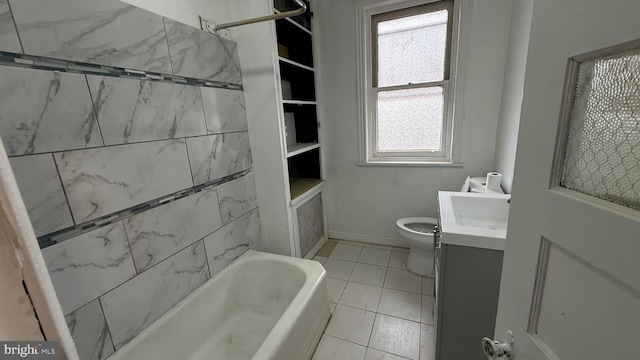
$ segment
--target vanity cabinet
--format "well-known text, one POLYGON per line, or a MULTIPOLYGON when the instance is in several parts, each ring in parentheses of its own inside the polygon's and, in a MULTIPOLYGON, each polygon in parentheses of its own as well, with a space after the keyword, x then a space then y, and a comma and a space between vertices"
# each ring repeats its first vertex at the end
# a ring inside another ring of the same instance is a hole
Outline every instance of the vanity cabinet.
POLYGON ((457 359, 474 360, 486 360, 481 345, 481 340, 484 336, 493 338, 497 311, 503 256, 503 251, 472 247, 446 244, 441 243, 436 251, 436 305, 435 309, 436 327, 436 360, 453 360, 457 359))

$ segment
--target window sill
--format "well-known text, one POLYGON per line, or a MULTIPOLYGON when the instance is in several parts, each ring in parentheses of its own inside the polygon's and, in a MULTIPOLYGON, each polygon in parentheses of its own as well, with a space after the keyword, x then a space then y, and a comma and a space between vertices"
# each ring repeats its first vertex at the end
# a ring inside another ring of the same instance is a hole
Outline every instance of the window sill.
POLYGON ((365 162, 359 161, 355 163, 358 166, 377 166, 404 167, 462 167, 465 165, 460 162, 447 162, 425 161, 371 161, 365 162))

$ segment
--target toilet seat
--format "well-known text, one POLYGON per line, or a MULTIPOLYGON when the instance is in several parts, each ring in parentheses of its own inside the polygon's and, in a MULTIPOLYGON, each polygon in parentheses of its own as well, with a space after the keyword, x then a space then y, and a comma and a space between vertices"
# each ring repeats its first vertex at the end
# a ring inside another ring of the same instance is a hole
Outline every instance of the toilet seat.
POLYGON ((408 217, 396 220, 396 225, 397 227, 414 235, 421 236, 426 236, 433 235, 433 231, 428 232, 420 231, 414 228, 408 227, 412 224, 416 224, 429 226, 432 228, 438 224, 438 220, 436 218, 428 217, 408 217))

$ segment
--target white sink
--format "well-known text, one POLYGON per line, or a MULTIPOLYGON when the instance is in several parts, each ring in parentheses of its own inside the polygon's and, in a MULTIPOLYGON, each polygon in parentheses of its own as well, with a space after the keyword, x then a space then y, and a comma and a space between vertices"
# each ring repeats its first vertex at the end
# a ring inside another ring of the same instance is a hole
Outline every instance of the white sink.
POLYGON ((440 220, 441 242, 445 244, 457 245, 499 250, 504 250, 506 243, 506 233, 508 224, 509 206, 508 200, 511 195, 505 194, 469 193, 440 191, 438 196, 440 220))

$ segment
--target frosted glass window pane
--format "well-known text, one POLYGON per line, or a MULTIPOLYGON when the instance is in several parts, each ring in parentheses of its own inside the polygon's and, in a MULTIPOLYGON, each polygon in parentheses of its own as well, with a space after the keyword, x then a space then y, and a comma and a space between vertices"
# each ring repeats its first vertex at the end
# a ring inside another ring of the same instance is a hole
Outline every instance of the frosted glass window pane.
POLYGON ((561 186, 635 209, 640 211, 640 50, 594 59, 580 63, 570 119, 568 136, 561 182, 561 186))
POLYGON ((441 151, 441 136, 443 117, 443 87, 430 87, 410 89, 378 92, 377 107, 378 120, 377 133, 377 151, 441 151))
POLYGON ((384 86, 405 85, 411 83, 431 82, 444 80, 448 11, 442 10, 378 23, 378 87, 384 86))

